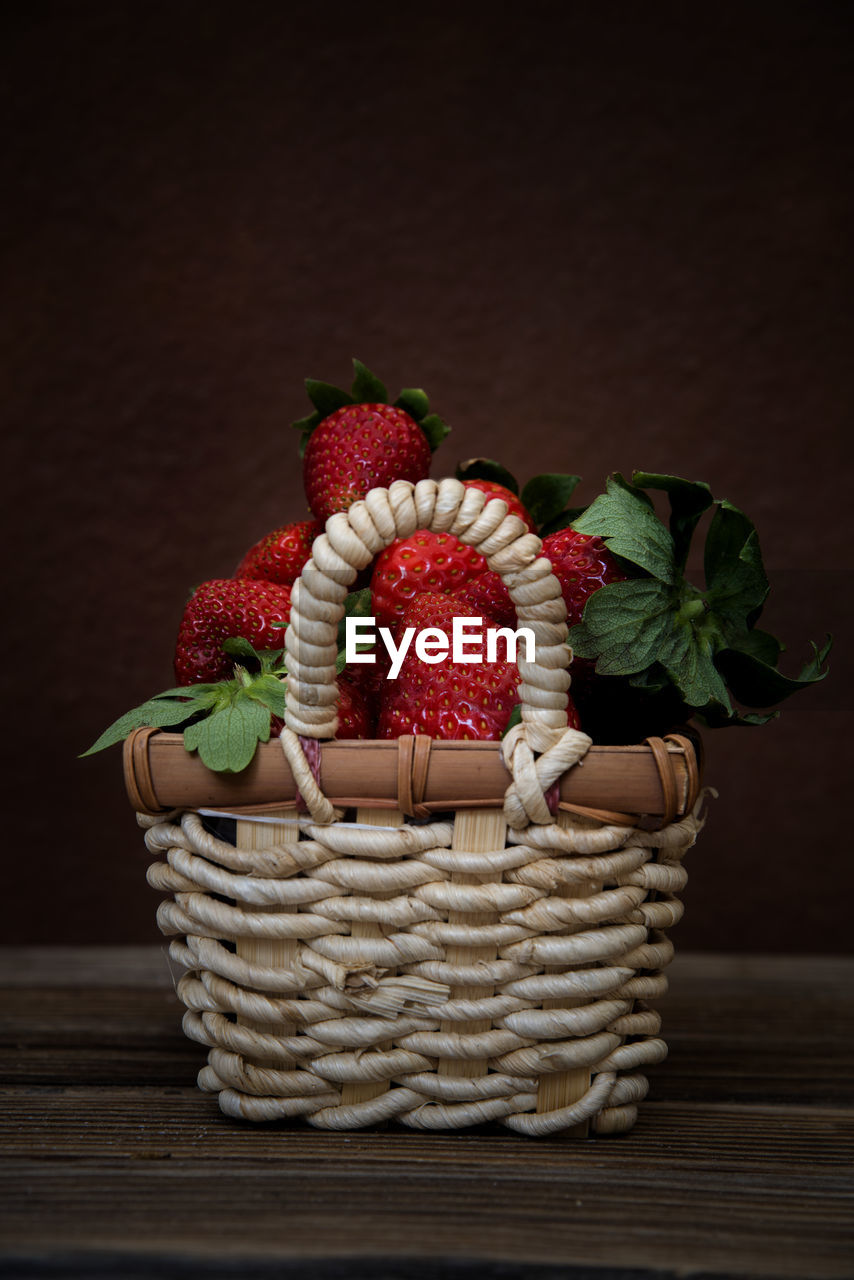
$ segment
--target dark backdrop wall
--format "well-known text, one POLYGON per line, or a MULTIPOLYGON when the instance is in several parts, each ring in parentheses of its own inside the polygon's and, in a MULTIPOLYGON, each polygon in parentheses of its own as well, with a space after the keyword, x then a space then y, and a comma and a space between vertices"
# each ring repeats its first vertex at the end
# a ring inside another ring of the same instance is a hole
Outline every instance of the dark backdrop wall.
POLYGON ((243 4, 185 2, 9 5, 4 19, 3 392, 8 571, 5 659, 4 932, 8 941, 155 941, 154 896, 144 883, 145 852, 122 789, 118 752, 80 762, 75 757, 115 715, 169 684, 173 637, 189 586, 231 572, 245 548, 269 528, 306 512, 290 421, 304 412, 303 376, 344 380, 356 354, 396 385, 423 384, 455 428, 433 465, 439 475, 472 454, 496 455, 523 477, 558 468, 582 473, 588 500, 612 469, 653 468, 705 479, 757 519, 774 588, 768 622, 788 639, 793 670, 828 628, 838 635, 832 675, 769 727, 708 736, 708 778, 721 792, 692 860, 682 946, 815 951, 847 949, 853 872, 847 841, 850 783, 852 538, 849 429, 852 400, 851 6, 843 4, 527 4, 509 16, 458 6, 243 4))

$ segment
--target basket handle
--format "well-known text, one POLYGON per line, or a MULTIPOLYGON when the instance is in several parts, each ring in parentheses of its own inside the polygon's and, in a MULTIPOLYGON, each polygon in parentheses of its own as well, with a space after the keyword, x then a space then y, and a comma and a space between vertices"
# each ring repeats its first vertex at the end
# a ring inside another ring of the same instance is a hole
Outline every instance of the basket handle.
POLYGON ((536 661, 531 663, 519 656, 521 715, 530 747, 545 752, 567 728, 567 695, 570 683, 566 615, 561 589, 548 560, 540 555, 542 543, 517 516, 509 514, 506 503, 452 478, 417 482, 397 480, 387 488, 375 488, 344 512, 333 515, 313 544, 311 556, 292 590, 290 620, 285 636, 288 669, 285 722, 296 735, 312 738, 332 738, 336 732, 338 692, 336 682, 337 629, 344 612, 344 601, 360 570, 395 539, 408 537, 419 529, 450 533, 485 556, 489 569, 499 573, 507 588, 521 626, 529 627, 535 636, 536 661))

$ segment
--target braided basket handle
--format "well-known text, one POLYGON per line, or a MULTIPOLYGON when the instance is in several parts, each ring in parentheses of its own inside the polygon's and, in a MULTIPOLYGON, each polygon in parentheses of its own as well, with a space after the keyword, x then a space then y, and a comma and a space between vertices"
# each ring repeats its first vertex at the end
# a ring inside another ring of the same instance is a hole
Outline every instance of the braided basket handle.
POLYGON ((288 669, 285 722, 300 737, 331 738, 336 732, 338 692, 336 682, 337 633, 347 595, 361 569, 394 540, 408 537, 419 529, 452 534, 484 556, 489 569, 499 573, 507 588, 521 626, 529 627, 535 638, 536 662, 519 657, 521 715, 530 747, 544 752, 566 728, 570 653, 567 643, 566 611, 561 589, 548 560, 540 555, 542 544, 519 517, 508 513, 506 502, 452 479, 393 482, 389 488, 375 488, 344 512, 332 516, 312 546, 312 553, 292 591, 290 621, 285 636, 288 669))

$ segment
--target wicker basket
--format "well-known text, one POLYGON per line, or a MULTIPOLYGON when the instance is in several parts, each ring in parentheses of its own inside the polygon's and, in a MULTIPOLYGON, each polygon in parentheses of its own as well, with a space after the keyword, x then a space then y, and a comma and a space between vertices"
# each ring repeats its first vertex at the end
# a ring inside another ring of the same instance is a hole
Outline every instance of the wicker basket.
POLYGON ((187 969, 178 986, 187 1034, 210 1050, 198 1081, 229 1115, 258 1121, 301 1116, 319 1128, 352 1129, 392 1119, 418 1129, 455 1129, 495 1120, 526 1135, 612 1133, 630 1129, 648 1085, 641 1069, 665 1057, 659 1017, 646 1003, 664 992, 672 947, 663 932, 681 916, 682 858, 699 831, 697 760, 692 743, 681 736, 626 748, 592 747, 588 736, 566 728, 569 650, 561 591, 536 537, 499 501, 450 479, 380 488, 328 523, 292 596, 286 727, 237 778, 212 774, 184 751, 180 736, 140 729, 125 744, 126 782, 150 849, 162 856, 149 870, 149 883, 170 894, 157 913, 172 956, 187 969), (519 620, 536 633, 537 663, 520 662, 522 723, 500 743, 435 742, 420 736, 392 742, 334 742, 336 629, 351 582, 383 546, 418 529, 447 530, 479 550, 506 581, 519 620), (211 834, 205 811, 236 817, 234 842, 211 834))

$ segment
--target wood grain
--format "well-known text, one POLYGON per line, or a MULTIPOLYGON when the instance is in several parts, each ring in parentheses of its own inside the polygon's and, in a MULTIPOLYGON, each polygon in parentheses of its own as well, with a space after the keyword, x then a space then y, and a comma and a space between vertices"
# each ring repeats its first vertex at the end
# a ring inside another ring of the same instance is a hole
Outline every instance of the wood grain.
POLYGON ((230 1120, 191 1083, 205 1051, 185 1039, 161 952, 83 951, 0 951, 0 1242, 0 1270, 12 1276, 138 1277, 149 1274, 329 1277, 408 1276, 549 1277, 648 1280, 690 1272, 707 1277, 851 1277, 854 1182, 854 959, 677 956, 671 992, 661 1003, 671 1058, 650 1073, 653 1087, 634 1131, 619 1137, 574 1142, 523 1139, 493 1125, 463 1134, 421 1134, 398 1128, 336 1135, 285 1123, 259 1127, 230 1120))

